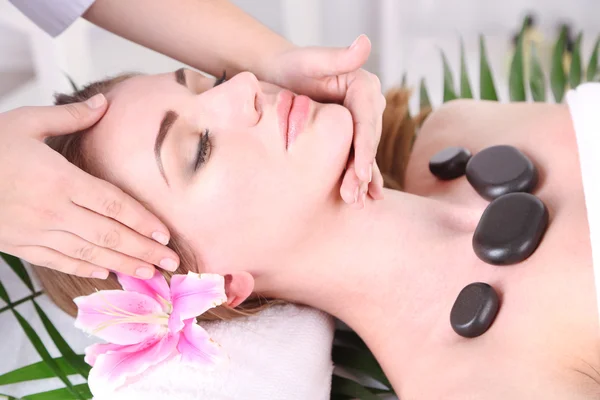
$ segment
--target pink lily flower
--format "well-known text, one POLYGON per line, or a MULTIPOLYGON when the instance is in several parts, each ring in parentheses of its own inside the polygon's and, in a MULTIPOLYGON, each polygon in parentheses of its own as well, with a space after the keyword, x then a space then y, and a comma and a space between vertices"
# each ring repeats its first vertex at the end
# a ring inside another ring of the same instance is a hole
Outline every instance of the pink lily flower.
POLYGON ((184 362, 211 364, 218 363, 223 359, 221 349, 196 322, 196 317, 225 302, 224 277, 214 274, 198 274, 190 272, 186 275, 174 275, 171 279, 171 288, 157 270, 154 277, 149 280, 141 280, 125 275, 117 274, 120 284, 124 290, 105 290, 74 299, 79 311, 74 326, 109 343, 95 344, 85 349, 85 361, 93 367, 88 378, 88 384, 92 393, 98 395, 102 392, 110 392, 124 384, 129 377, 134 377, 154 365, 179 355, 184 362))

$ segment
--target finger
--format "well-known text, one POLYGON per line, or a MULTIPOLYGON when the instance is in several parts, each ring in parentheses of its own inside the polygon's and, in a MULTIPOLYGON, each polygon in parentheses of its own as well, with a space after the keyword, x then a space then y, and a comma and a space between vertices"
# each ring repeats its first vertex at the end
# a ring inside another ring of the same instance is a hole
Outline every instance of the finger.
POLYGON ((143 236, 153 239, 159 243, 166 246, 170 239, 169 229, 155 216, 137 201, 115 186, 107 182, 89 175, 85 174, 86 183, 79 187, 75 187, 74 193, 71 194, 71 201, 77 205, 117 221, 143 236))
MULTIPOLYGON (((348 107, 354 118, 354 146, 356 170, 357 175, 361 181, 369 183, 372 179, 372 171, 379 142, 381 136, 382 118, 382 110, 379 101, 373 101, 372 96, 354 96, 354 99, 348 101, 348 107), (366 100, 371 100, 371 102, 365 101, 366 100)), ((378 95, 382 96, 380 92, 378 95)))
POLYGON ((175 271, 179 264, 179 259, 173 250, 137 233, 129 228, 112 219, 81 207, 74 207, 69 211, 71 219, 63 223, 62 230, 70 232, 95 245, 121 253, 142 261, 155 265, 170 271, 175 271))
POLYGON ((354 163, 354 159, 352 157, 348 163, 342 182, 340 189, 340 193, 342 198, 346 203, 351 205, 355 205, 359 204, 361 196, 360 185, 361 183, 355 173, 354 163))
POLYGON ((55 106, 33 107, 23 107, 15 111, 18 117, 22 122, 23 126, 28 127, 31 133, 42 139, 49 136, 63 135, 72 133, 86 129, 95 124, 104 114, 107 108, 107 101, 103 94, 98 94, 84 102, 55 106))
POLYGON ((89 278, 105 279, 109 276, 109 271, 84 261, 71 258, 55 250, 46 247, 38 246, 26 246, 21 248, 22 255, 20 257, 35 265, 52 269, 61 272, 72 275, 89 278))
POLYGON ((368 192, 371 198, 377 200, 381 200, 384 198, 383 191, 384 180, 379 168, 376 162, 373 162, 373 177, 372 181, 368 184, 368 192))
POLYGON ((297 64, 302 75, 314 78, 320 78, 348 73, 356 70, 362 67, 368 59, 371 49, 371 43, 366 35, 360 35, 350 47, 346 48, 336 48, 314 47, 304 49, 296 60, 294 60, 297 64))
POLYGON ((71 258, 85 261, 95 266, 111 270, 120 272, 143 279, 148 279, 154 276, 154 266, 148 263, 142 262, 133 258, 109 249, 101 247, 86 241, 78 236, 68 232, 58 231, 46 232, 42 240, 42 244, 46 247, 53 249, 71 258))

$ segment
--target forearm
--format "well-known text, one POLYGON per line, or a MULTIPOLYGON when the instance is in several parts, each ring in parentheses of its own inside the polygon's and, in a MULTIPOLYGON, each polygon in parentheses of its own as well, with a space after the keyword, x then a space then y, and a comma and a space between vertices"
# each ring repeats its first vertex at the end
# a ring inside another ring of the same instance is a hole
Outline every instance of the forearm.
POLYGON ((227 0, 97 0, 83 16, 89 21, 103 28, 127 39, 171 57, 215 76, 220 76, 225 69, 229 77, 241 71, 251 71, 264 80, 265 70, 268 66, 267 60, 274 54, 292 46, 288 41, 273 32, 227 0))

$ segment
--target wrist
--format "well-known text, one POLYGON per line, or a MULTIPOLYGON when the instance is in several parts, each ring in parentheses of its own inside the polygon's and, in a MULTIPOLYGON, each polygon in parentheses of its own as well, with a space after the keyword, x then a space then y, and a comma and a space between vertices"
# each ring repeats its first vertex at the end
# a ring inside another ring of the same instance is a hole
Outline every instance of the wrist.
POLYGON ((267 50, 257 54, 255 61, 249 70, 255 74, 259 80, 275 84, 280 84, 280 78, 279 74, 282 68, 281 61, 284 54, 299 47, 282 37, 278 37, 279 40, 274 41, 267 50))

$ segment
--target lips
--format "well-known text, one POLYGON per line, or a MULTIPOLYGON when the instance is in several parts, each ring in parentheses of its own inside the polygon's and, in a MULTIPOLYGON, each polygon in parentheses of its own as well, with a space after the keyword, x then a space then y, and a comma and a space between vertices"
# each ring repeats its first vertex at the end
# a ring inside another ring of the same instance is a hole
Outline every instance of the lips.
POLYGON ((295 96, 291 91, 283 90, 279 96, 280 98, 277 107, 277 114, 278 114, 280 130, 282 134, 286 149, 291 145, 303 130, 309 113, 310 105, 310 99, 305 96, 295 96))

